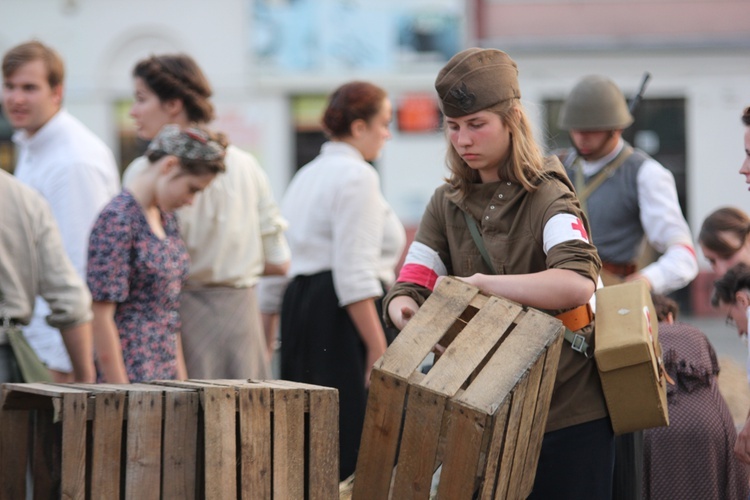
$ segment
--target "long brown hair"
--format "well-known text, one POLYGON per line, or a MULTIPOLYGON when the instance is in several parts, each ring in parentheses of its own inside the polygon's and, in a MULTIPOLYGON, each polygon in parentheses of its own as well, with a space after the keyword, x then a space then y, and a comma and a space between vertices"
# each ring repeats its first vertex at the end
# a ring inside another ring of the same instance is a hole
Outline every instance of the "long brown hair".
MULTIPOLYGON (((500 117, 503 124, 509 129, 510 135, 509 155, 498 167, 498 173, 501 179, 520 184, 528 191, 532 192, 538 189, 540 181, 545 178, 544 169, 544 157, 541 150, 535 140, 529 119, 519 99, 510 99, 485 109, 500 117)), ((461 199, 467 195, 469 185, 481 181, 478 172, 471 169, 455 150, 448 139, 446 129, 446 138, 448 142, 446 161, 452 175, 446 181, 459 191, 461 199)))

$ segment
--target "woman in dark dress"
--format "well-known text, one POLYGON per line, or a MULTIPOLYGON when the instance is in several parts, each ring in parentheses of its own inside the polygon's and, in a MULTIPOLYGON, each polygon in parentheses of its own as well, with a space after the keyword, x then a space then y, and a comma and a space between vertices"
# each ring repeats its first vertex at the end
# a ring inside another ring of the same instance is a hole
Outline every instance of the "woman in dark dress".
POLYGON ((658 337, 662 347, 665 369, 674 382, 666 387, 670 426, 644 430, 644 498, 659 500, 698 498, 707 500, 714 499, 747 499, 750 492, 750 477, 747 466, 735 458, 733 450, 737 435, 731 414, 717 384, 719 369, 716 353, 703 332, 688 324, 675 322, 678 311, 677 303, 666 297, 654 294, 653 298, 659 321, 658 337))
POLYGON ((180 290, 187 275, 189 259, 185 246, 179 235, 174 210, 193 201, 194 196, 208 185, 224 167, 225 143, 223 137, 213 137, 204 130, 193 128, 181 130, 176 125, 165 126, 147 149, 150 166, 139 174, 128 190, 124 190, 102 210, 91 232, 89 247, 87 282, 92 293, 94 318, 93 324, 95 353, 100 380, 111 383, 124 383, 160 379, 183 379, 187 377, 181 345, 178 311, 180 290))

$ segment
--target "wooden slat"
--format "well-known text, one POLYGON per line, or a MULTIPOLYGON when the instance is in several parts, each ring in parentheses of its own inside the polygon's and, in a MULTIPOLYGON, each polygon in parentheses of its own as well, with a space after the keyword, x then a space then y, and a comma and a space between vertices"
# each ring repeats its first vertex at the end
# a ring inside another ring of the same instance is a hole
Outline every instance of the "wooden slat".
POLYGON ((393 498, 406 499, 426 498, 429 494, 435 461, 441 424, 447 398, 446 396, 418 386, 409 387, 401 444, 393 487, 393 498))
POLYGON ((304 481, 304 471, 305 467, 304 458, 305 431, 304 426, 304 407, 305 391, 301 389, 283 388, 273 388, 273 492, 274 498, 303 499, 305 494, 304 481))
POLYGON ((443 464, 438 487, 438 500, 471 500, 474 494, 473 487, 479 465, 486 425, 489 420, 487 414, 481 411, 449 402, 449 427, 443 464))
POLYGON ((231 500, 237 497, 236 429, 236 392, 233 387, 205 386, 202 390, 203 396, 205 447, 205 498, 209 500, 231 500))
POLYGON ((431 296, 420 308, 419 313, 410 320, 385 353, 375 365, 383 371, 404 379, 408 378, 411 373, 416 370, 435 345, 463 312, 475 296, 479 293, 478 289, 458 280, 447 278, 442 280, 431 296))
POLYGON ((496 297, 491 297, 450 345, 429 372, 421 383, 425 387, 452 397, 484 359, 486 355, 500 340, 517 315, 522 311, 521 307, 496 297))
POLYGON ((526 388, 528 381, 528 376, 525 376, 513 391, 511 399, 511 406, 504 437, 504 445, 501 457, 495 494, 494 498, 513 498, 512 494, 509 490, 511 477, 512 466, 512 462, 515 455, 516 446, 519 438, 519 431, 526 392, 526 388))
POLYGON ((502 451, 505 447, 506 429, 510 413, 511 401, 512 397, 509 393, 506 398, 495 412, 489 428, 491 432, 488 441, 489 445, 486 454, 479 495, 480 500, 491 500, 495 498, 494 494, 496 487, 499 474, 500 463, 502 455, 502 451))
POLYGON ((388 498, 392 472, 397 450, 407 386, 407 382, 377 368, 373 368, 363 429, 352 494, 353 500, 382 499, 388 498))
POLYGON ((272 500, 272 459, 271 454, 272 448, 272 396, 270 387, 260 384, 239 387, 239 407, 241 454, 240 492, 242 500, 249 499, 272 500))
MULTIPOLYGON (((23 410, 15 410, 1 409, 0 414, 0 465, 0 500, 14 500, 26 498, 26 471, 28 459, 29 417, 29 411, 23 410)), ((7 387, 2 390, 7 394, 7 387)))
POLYGON ((527 378, 524 401, 518 435, 519 435, 513 459, 509 489, 511 496, 521 498, 520 490, 523 479, 526 474, 533 474, 534 472, 525 470, 529 440, 533 432, 542 433, 544 428, 533 428, 536 406, 538 402, 539 386, 544 366, 544 355, 533 366, 530 370, 527 378))
POLYGON ((160 495, 161 439, 162 419, 162 391, 136 386, 126 392, 128 397, 125 491, 125 499, 132 500, 158 499, 160 495))
MULTIPOLYGON (((539 391, 533 426, 534 429, 545 428, 557 371, 561 349, 564 341, 561 335, 548 349, 543 360, 544 366, 539 391)), ((523 498, 527 497, 531 492, 533 485, 543 438, 543 432, 534 432, 530 437, 525 469, 526 473, 520 489, 523 498)))
POLYGON ((100 389, 89 406, 93 407, 92 426, 92 442, 91 479, 90 483, 91 491, 91 498, 119 498, 120 492, 122 438, 126 396, 124 391, 113 388, 100 389))
POLYGON ((32 423, 33 431, 32 440, 31 471, 33 482, 33 499, 38 500, 43 500, 60 497, 61 463, 62 459, 61 454, 62 437, 59 424, 54 424, 52 411, 37 410, 32 413, 32 423))
POLYGON ((164 429, 162 471, 162 498, 169 498, 189 500, 196 498, 196 464, 198 431, 199 395, 196 391, 164 391, 164 429))
POLYGON ((3 404, 11 405, 7 408, 15 408, 12 402, 15 396, 22 394, 29 394, 38 395, 55 398, 60 397, 64 394, 73 393, 87 393, 88 391, 76 388, 76 384, 31 383, 25 383, 21 384, 15 383, 4 384, 7 394, 3 404))
POLYGON ((333 499, 338 496, 339 454, 339 407, 338 392, 334 390, 309 389, 309 454, 307 458, 309 500, 324 500, 333 499))
POLYGON ((529 309, 520 322, 502 343, 489 361, 459 398, 464 403, 469 406, 484 409, 491 414, 526 374, 534 363, 552 343, 556 341, 564 330, 561 322, 543 313, 529 309))
POLYGON ((67 499, 85 499, 86 493, 85 489, 87 410, 88 393, 81 391, 77 393, 71 393, 63 395, 62 404, 62 456, 61 479, 61 497, 67 499))

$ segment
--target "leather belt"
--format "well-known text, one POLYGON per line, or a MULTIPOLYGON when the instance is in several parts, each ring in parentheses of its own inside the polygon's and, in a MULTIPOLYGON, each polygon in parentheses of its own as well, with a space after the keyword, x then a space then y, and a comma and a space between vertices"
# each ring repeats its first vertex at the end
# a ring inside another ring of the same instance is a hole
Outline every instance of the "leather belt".
POLYGON ((593 312, 589 303, 585 304, 560 314, 556 315, 557 319, 561 320, 567 329, 573 332, 580 330, 592 322, 594 318, 593 312))
POLYGON ((613 274, 621 277, 625 277, 630 275, 636 272, 637 267, 635 263, 626 263, 620 264, 608 262, 602 262, 602 268, 607 271, 613 274))

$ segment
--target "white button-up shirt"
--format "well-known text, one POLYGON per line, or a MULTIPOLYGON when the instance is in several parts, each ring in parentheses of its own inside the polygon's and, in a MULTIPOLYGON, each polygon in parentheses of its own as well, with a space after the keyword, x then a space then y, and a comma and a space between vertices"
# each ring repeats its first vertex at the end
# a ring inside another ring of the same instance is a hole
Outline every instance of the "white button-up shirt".
MULTIPOLYGON (((684 287, 694 279, 698 272, 698 264, 693 246, 691 232, 680 208, 673 174, 654 159, 649 158, 641 166, 637 176, 638 198, 640 213, 640 221, 649 244, 657 251, 663 253, 658 260, 643 268, 640 273, 648 279, 655 293, 667 293, 684 287)), ((616 157, 625 145, 621 138, 617 147, 608 155, 596 161, 586 162, 581 157, 583 173, 588 177, 594 175, 616 157)))
MULTIPOLYGON (((287 234, 292 254, 289 276, 310 275, 325 271, 332 271, 335 291, 342 307, 364 299, 382 296, 382 286, 392 284, 395 279, 394 270, 405 245, 405 232, 403 226, 382 195, 378 175, 375 169, 365 161, 357 149, 345 142, 328 142, 323 145, 319 156, 299 170, 286 191, 282 205, 282 213, 289 223, 287 234)), ((264 286, 260 307, 266 312, 279 311, 283 287, 264 286)))

